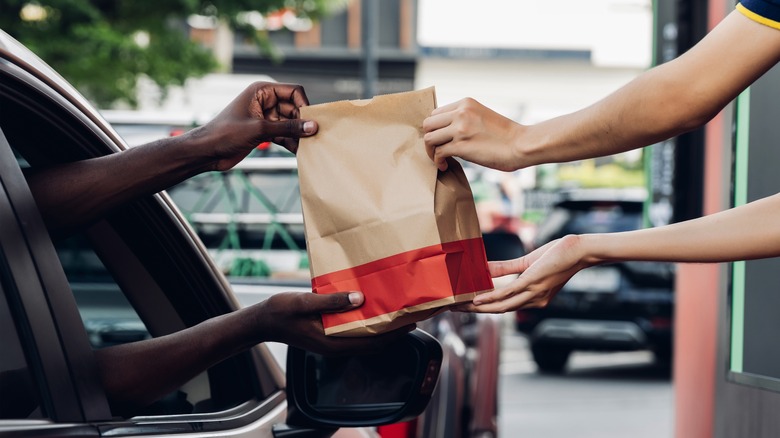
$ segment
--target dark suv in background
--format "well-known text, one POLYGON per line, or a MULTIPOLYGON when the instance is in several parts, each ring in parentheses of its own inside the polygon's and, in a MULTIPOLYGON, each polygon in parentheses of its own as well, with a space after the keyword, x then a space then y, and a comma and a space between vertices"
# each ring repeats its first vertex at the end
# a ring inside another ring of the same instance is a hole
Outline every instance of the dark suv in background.
MULTIPOLYGON (((610 351, 651 349, 658 359, 667 362, 671 359, 674 298, 674 264, 657 262, 622 262, 591 267, 580 271, 567 283, 546 308, 516 311, 516 328, 528 336, 533 357, 541 372, 556 373, 563 371, 571 353, 576 350, 610 351)), ((563 193, 540 226, 533 246, 537 247, 569 234, 604 233, 627 231, 642 228, 645 190, 579 190, 563 193)))

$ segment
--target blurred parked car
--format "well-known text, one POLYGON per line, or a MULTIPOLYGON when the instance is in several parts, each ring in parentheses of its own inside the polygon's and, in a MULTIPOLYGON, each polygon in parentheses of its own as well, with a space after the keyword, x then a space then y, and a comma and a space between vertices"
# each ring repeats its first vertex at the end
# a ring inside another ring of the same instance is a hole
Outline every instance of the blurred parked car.
MULTIPOLYGON (((674 308, 674 264, 657 262, 624 262, 591 267, 578 272, 552 300, 546 308, 516 311, 516 326, 519 331, 528 335, 534 360, 542 372, 563 372, 571 352, 575 350, 609 351, 651 349, 661 361, 670 361, 672 349, 672 320, 674 308)), ((604 233, 634 230, 642 227, 645 190, 594 190, 565 192, 539 227, 535 247, 569 234, 604 233)))
MULTIPOLYGON (((143 436, 198 437, 347 436, 376 436, 374 426, 419 416, 430 395, 442 358, 438 341, 421 331, 411 332, 402 342, 388 346, 403 356, 378 356, 386 361, 401 360, 406 366, 395 369, 374 369, 355 387, 337 372, 324 375, 330 360, 296 349, 289 350, 294 369, 285 373, 264 344, 220 362, 130 419, 114 414, 102 388, 93 349, 167 335, 236 309, 239 305, 229 283, 169 196, 163 192, 131 202, 69 239, 53 244, 24 178, 23 169, 97 157, 126 150, 127 145, 95 109, 60 76, 12 38, 0 30, 0 280, 0 436, 143 436), (324 389, 337 387, 346 398, 333 401, 324 389), (370 401, 345 404, 338 400, 352 400, 370 394, 370 401), (312 390, 302 396, 295 388, 312 390)), ((377 355, 339 358, 339 364, 361 365, 363 360, 377 362, 377 355)))

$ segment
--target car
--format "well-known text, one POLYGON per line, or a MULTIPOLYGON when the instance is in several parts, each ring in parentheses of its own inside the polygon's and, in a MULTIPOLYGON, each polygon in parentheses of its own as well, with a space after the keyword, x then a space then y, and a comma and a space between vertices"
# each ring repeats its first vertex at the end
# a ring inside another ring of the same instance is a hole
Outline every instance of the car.
MULTIPOLYGON (((311 291, 311 279, 308 264, 299 189, 297 161, 294 155, 281 146, 272 143, 261 145, 230 171, 205 173, 186 180, 166 191, 205 246, 210 255, 229 282, 240 305, 250 305, 283 291, 311 291)), ((500 358, 500 316, 445 312, 417 325, 443 343, 444 359, 440 380, 427 410, 411 424, 391 427, 404 430, 401 434, 386 432, 385 436, 424 437, 495 437, 498 433, 497 419, 498 369, 500 358)), ((161 117, 147 111, 132 116, 125 112, 101 111, 106 118, 131 147, 165 136, 185 123, 171 124, 172 117, 161 117)), ((482 233, 488 259, 495 260, 518 257, 524 253, 524 247, 516 233, 501 227, 482 233)), ((283 368, 286 360, 286 345, 268 343, 269 349, 283 368)), ((183 115, 178 120, 196 120, 193 116, 183 115)))
MULTIPOLYGON (((311 291, 311 284, 297 175, 297 161, 293 155, 277 145, 258 149, 228 172, 201 174, 170 188, 167 192, 189 222, 231 284, 241 305, 250 305, 278 292, 289 290, 311 291)), ((442 343, 444 358, 440 380, 428 409, 408 428, 407 437, 450 437, 497 436, 497 399, 500 344, 499 318, 495 316, 445 312, 417 325, 442 343)), ((520 241, 497 234, 485 236, 486 250, 491 257, 494 252, 506 252, 509 245, 520 241)), ((284 345, 273 345, 272 350, 280 362, 284 360, 284 345)))
MULTIPOLYGON (((516 329, 528 337, 533 359, 541 372, 558 373, 564 371, 570 354, 576 350, 615 351, 630 350, 652 350, 662 363, 670 363, 672 351, 674 300, 674 264, 663 262, 639 262, 631 261, 594 266, 582 270, 571 278, 545 308, 519 310, 515 312, 516 329)), ((533 246, 537 247, 568 234, 604 233, 628 231, 642 228, 646 191, 641 189, 583 189, 564 192, 544 220, 540 223, 533 246)))
POLYGON ((45 226, 23 174, 26 169, 102 156, 128 149, 126 142, 70 84, 23 46, 0 29, 0 271, 0 436, 165 436, 180 437, 204 436, 261 437, 304 436, 376 436, 376 427, 418 417, 429 402, 444 357, 439 341, 421 330, 415 330, 380 354, 327 358, 290 347, 285 371, 263 343, 214 365, 167 396, 128 417, 114 413, 100 383, 94 349, 166 335, 240 308, 231 286, 176 205, 165 192, 133 200, 70 238, 53 240, 45 226), (368 369, 357 386, 332 369, 368 369), (404 364, 393 369, 369 366, 397 360, 404 364))
MULTIPOLYGON (((298 218, 276 213, 239 221, 243 241, 262 234, 274 230, 267 247, 253 248, 231 248, 220 255, 213 243, 236 221, 222 222, 206 210, 198 217, 174 202, 167 191, 134 203, 94 225, 87 232, 56 244, 57 263, 66 274, 80 323, 75 339, 81 330, 92 348, 137 341, 178 330, 214 315, 262 300, 280 291, 311 291, 298 218)), ((0 116, 0 126, 13 144, 20 166, 35 166, 102 155, 131 147, 119 133, 137 123, 131 120, 117 121, 116 129, 63 79, 7 35, 0 33, 0 116)), ((399 426, 406 437, 497 436, 497 374, 499 349, 498 320, 492 316, 445 313, 419 325, 438 338, 443 348, 441 380, 431 397, 430 408, 406 424, 348 430, 395 437, 399 426)), ((286 400, 285 367, 290 378, 289 355, 286 347, 269 342, 224 363, 149 408, 142 416, 117 423, 115 434, 130 433, 140 435, 206 428, 218 434, 234 431, 233 426, 249 427, 248 423, 226 419, 242 416, 243 410, 220 410, 242 400, 249 410, 257 407, 251 396, 264 403, 273 418, 254 413, 254 418, 265 423, 259 436, 267 436, 271 424, 284 425, 286 400), (204 395, 220 389, 233 398, 217 403, 204 395), (177 425, 159 428, 162 423, 177 425)), ((259 145, 258 151, 231 173, 204 175, 171 191, 184 206, 188 184, 241 179, 240 174, 259 174, 260 180, 295 177, 295 169, 276 145, 259 145)), ((100 422, 76 421, 87 429, 110 427, 100 422)), ((167 128, 155 130, 161 136, 175 135, 167 128)), ((0 430, 19 431, 10 424, 0 424, 0 430)), ((322 415, 314 425, 327 424, 328 415, 322 415)), ((255 184, 237 186, 254 191, 255 184)), ((355 424, 342 417, 340 425, 355 424)), ((49 419, 42 427, 58 423, 49 419)), ((311 422, 311 413, 300 422, 311 422)), ((76 398, 76 405, 90 402, 76 398)))

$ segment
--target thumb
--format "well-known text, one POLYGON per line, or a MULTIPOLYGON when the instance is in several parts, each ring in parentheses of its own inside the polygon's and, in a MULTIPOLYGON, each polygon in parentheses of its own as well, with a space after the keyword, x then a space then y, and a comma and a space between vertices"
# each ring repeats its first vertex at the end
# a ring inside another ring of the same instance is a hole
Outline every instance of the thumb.
POLYGON ((276 121, 260 120, 260 129, 264 138, 276 138, 278 137, 293 138, 307 137, 315 134, 319 128, 315 121, 298 119, 289 119, 287 120, 276 121))
POLYGON ((336 313, 354 309, 363 304, 364 300, 364 295, 360 292, 338 292, 340 293, 322 294, 314 294, 310 301, 309 311, 319 313, 336 313))

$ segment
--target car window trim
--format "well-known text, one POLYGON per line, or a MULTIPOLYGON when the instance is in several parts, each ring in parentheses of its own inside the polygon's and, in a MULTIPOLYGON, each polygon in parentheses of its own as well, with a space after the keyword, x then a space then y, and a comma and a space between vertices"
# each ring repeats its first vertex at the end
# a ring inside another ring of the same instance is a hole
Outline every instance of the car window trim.
MULTIPOLYGON (((57 124, 64 122, 63 117, 73 118, 77 122, 85 126, 95 137, 91 140, 84 138, 78 149, 68 152, 70 159, 81 159, 118 152, 123 148, 113 142, 100 127, 96 126, 94 120, 84 118, 72 104, 55 91, 50 89, 37 78, 32 77, 12 64, 0 63, 0 77, 9 78, 21 86, 8 88, 8 83, 0 83, 0 92, 24 106, 34 109, 39 108, 45 112, 45 117, 49 122, 57 124), (56 112, 46 110, 47 107, 56 108, 56 112)), ((173 219, 180 232, 189 237, 187 245, 197 247, 202 259, 200 263, 205 264, 209 270, 218 270, 205 249, 178 209, 164 191, 158 194, 135 203, 134 209, 143 215, 148 215, 150 207, 157 215, 162 214, 173 219)), ((243 362, 249 361, 249 368, 254 374, 253 378, 260 382, 265 394, 272 394, 284 386, 284 376, 270 352, 261 344, 247 352, 231 359, 243 362)), ((218 301, 226 300, 232 308, 237 308, 237 302, 230 292, 230 286, 224 276, 217 275, 222 297, 218 301)), ((75 310, 81 333, 85 333, 84 328, 75 310)), ((214 309, 207 306, 205 310, 214 316, 214 309)), ((89 416, 89 418, 105 418, 104 414, 89 416)), ((54 265, 61 271, 61 266, 58 259, 54 265)), ((68 297, 74 302, 68 286, 68 297)), ((78 136, 83 138, 84 132, 79 131, 78 136)), ((10 160, 16 168, 16 159, 10 160)), ((102 398, 103 403, 107 406, 107 402, 102 398)), ((97 388, 102 392, 102 386, 97 388)), ((86 334, 83 337, 86 342, 86 334)))
POLYGON ((101 385, 97 380, 97 366, 75 303, 44 224, 6 137, 0 128, 0 184, 5 202, 0 207, 4 216, 0 245, 5 253, 15 255, 7 258, 10 268, 16 279, 23 278, 25 282, 17 297, 22 306, 40 361, 52 402, 50 416, 57 421, 85 421, 92 417, 111 418, 101 385), (89 402, 89 410, 82 402, 89 402))
POLYGON ((64 437, 73 438, 95 438, 100 436, 98 428, 92 425, 72 424, 58 424, 56 425, 46 421, 15 421, 12 426, 5 428, 0 420, 0 438, 17 438, 20 436, 29 436, 37 438, 60 438, 64 437))
MULTIPOLYGON (((256 428, 261 427, 274 420, 279 414, 270 415, 276 410, 282 410, 281 418, 286 416, 286 393, 281 389, 262 400, 251 400, 228 410, 208 413, 161 416, 138 416, 123 422, 106 423, 99 426, 101 437, 123 437, 171 434, 183 434, 196 432, 203 434, 235 430, 247 427, 256 428)), ((283 423, 284 419, 280 418, 278 423, 283 423)))

